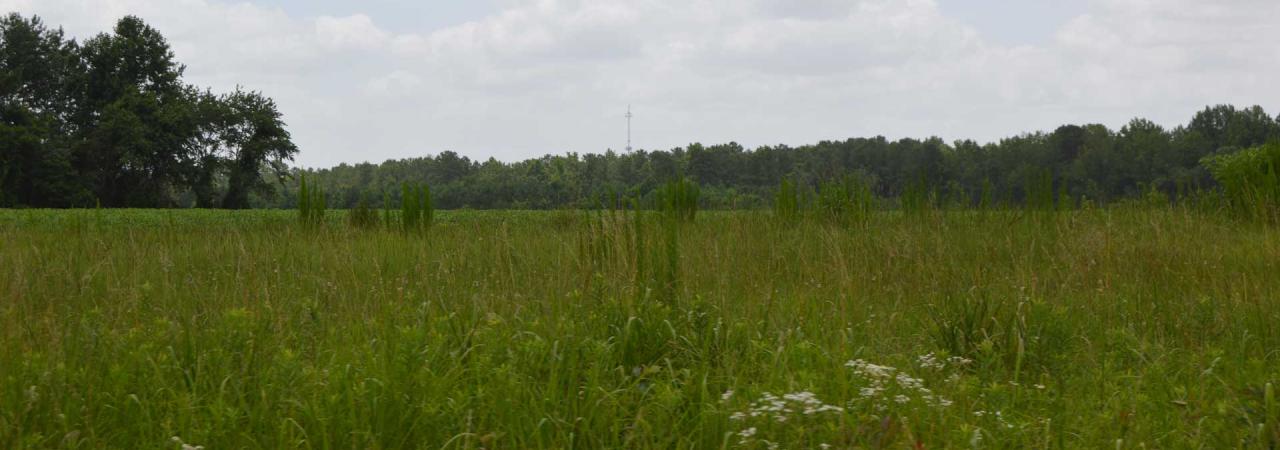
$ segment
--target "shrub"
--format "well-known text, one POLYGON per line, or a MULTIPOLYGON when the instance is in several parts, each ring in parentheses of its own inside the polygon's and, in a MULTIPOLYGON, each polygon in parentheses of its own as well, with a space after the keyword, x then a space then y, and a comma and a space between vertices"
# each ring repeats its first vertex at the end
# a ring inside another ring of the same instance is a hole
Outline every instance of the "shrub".
POLYGON ((1246 219, 1273 222, 1280 221, 1280 177, 1277 173, 1277 169, 1280 165, 1280 143, 1274 142, 1266 145, 1234 152, 1206 157, 1201 163, 1207 167, 1221 187, 1228 208, 1234 213, 1246 219))

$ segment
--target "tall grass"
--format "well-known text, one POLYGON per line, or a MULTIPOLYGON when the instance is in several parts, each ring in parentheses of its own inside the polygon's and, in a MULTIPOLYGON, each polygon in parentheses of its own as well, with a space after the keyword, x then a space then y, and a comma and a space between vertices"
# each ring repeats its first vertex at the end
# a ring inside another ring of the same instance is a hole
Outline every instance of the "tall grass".
MULTIPOLYGON (((1052 171, 1048 169, 1042 169, 1028 171, 1023 186, 1024 199, 1023 204, 1027 210, 1046 212, 1055 210, 1055 204, 1061 205, 1065 199, 1061 198, 1055 203, 1054 177, 1052 171)), ((1059 193, 1059 197, 1064 196, 1059 193)))
POLYGON ((434 220, 434 208, 429 187, 424 184, 404 183, 402 187, 400 220, 404 233, 422 233, 430 227, 434 220))
POLYGON ((354 208, 348 210, 348 222, 352 227, 362 229, 376 229, 381 223, 377 210, 373 208, 368 201, 367 196, 362 194, 354 208))
POLYGON ((583 214, 440 211, 428 240, 402 233, 302 226, 290 211, 0 211, 0 448, 181 448, 178 442, 213 449, 434 448, 769 448, 973 448, 1268 448, 1278 441, 1274 385, 1280 381, 1280 278, 1275 277, 1280 231, 1173 208, 1104 208, 1053 213, 1037 226, 1022 226, 1015 211, 938 211, 927 220, 894 212, 872 212, 858 231, 807 220, 782 225, 763 212, 699 212, 696 222, 682 222, 634 204, 631 210, 583 214), (668 223, 678 224, 676 253, 669 253, 668 223), (674 267, 676 283, 669 293, 664 275, 674 267))
POLYGON ((668 182, 656 191, 657 209, 676 222, 692 222, 696 217, 699 207, 698 202, 700 195, 700 189, 698 185, 687 178, 682 177, 668 182))
POLYGON ((803 218, 843 225, 859 224, 865 222, 868 217, 878 209, 879 200, 875 195, 870 184, 858 177, 850 175, 836 180, 822 181, 816 190, 805 187, 790 179, 783 179, 775 193, 774 216, 785 223, 794 223, 803 218))
POLYGON ((1239 216, 1261 222, 1280 223, 1280 153, 1280 143, 1271 143, 1266 145, 1225 154, 1212 156, 1205 159, 1204 165, 1208 167, 1221 187, 1230 210, 1239 216))
POLYGON ((308 226, 316 226, 323 223, 327 207, 327 200, 321 187, 317 185, 308 185, 305 173, 300 179, 299 200, 298 198, 299 210, 298 208, 300 222, 308 226))
POLYGON ((846 225, 865 222, 877 207, 877 201, 870 184, 857 177, 850 175, 844 177, 837 181, 828 181, 821 184, 818 191, 817 200, 817 210, 823 219, 846 225))
POLYGON ((800 219, 803 206, 806 202, 803 196, 803 192, 799 189, 796 182, 790 178, 783 178, 775 194, 773 206, 774 215, 781 220, 787 222, 794 222, 800 219))
POLYGON ((937 199, 937 192, 931 185, 928 179, 922 175, 915 178, 912 182, 908 183, 899 197, 899 208, 906 213, 916 215, 932 211, 936 205, 937 199))

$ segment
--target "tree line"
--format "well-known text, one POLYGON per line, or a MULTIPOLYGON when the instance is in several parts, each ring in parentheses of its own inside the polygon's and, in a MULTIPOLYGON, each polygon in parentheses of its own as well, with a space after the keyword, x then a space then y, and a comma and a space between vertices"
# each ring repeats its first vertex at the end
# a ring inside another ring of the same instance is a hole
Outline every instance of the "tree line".
POLYGON ((80 43, 37 19, 13 14, 0 19, 0 207, 108 207, 297 208, 302 174, 331 208, 352 208, 364 203, 400 203, 404 185, 427 184, 436 208, 537 209, 598 206, 604 199, 625 196, 653 199, 659 187, 672 180, 687 179, 699 184, 701 208, 758 208, 770 206, 783 179, 801 193, 833 180, 855 180, 878 197, 893 200, 924 192, 930 201, 975 205, 985 203, 1026 204, 1036 192, 1051 190, 1056 198, 1101 204, 1156 193, 1176 197, 1182 193, 1218 187, 1203 161, 1280 139, 1280 117, 1272 117, 1260 107, 1211 106, 1195 114, 1187 124, 1168 129, 1145 119, 1134 119, 1116 131, 1100 124, 1064 125, 1050 132, 1027 133, 985 144, 971 140, 858 138, 793 147, 781 145, 748 149, 736 143, 713 145, 694 144, 668 150, 551 155, 520 161, 474 160, 451 151, 423 157, 313 169, 288 166, 297 152, 274 101, 258 93, 241 89, 218 95, 182 82, 183 70, 163 36, 136 17, 124 17, 113 30, 80 43))
MULTIPOLYGON (((708 208, 769 208, 783 179, 810 190, 826 181, 856 178, 880 198, 897 199, 910 192, 928 192, 934 202, 976 206, 984 201, 1013 205, 1026 204, 1034 191, 1050 189, 1052 195, 1078 203, 1102 204, 1157 193, 1172 197, 1217 186, 1204 160, 1280 139, 1280 117, 1272 117, 1259 106, 1243 108, 1219 104, 1196 113, 1189 123, 1169 130, 1146 119, 1134 119, 1116 131, 1099 124, 1061 126, 1051 132, 1028 133, 984 144, 971 140, 856 138, 793 147, 781 145, 747 149, 736 143, 706 146, 698 143, 668 150, 554 155, 508 163, 491 158, 482 162, 448 151, 432 156, 304 170, 296 169, 325 190, 333 207, 349 209, 365 198, 375 201, 387 193, 394 198, 404 182, 426 182, 432 187, 438 208, 523 208, 597 207, 603 199, 619 196, 649 197, 669 179, 687 178, 701 185, 701 206, 708 208)), ((287 208, 294 206, 296 185, 288 182, 277 202, 262 205, 287 208)))
POLYGON ((290 170, 287 164, 297 152, 274 101, 258 93, 237 88, 233 93, 215 94, 183 82, 184 67, 178 63, 165 37, 135 16, 120 19, 112 32, 100 34, 82 42, 67 38, 61 29, 50 29, 38 18, 12 14, 0 18, 0 207, 175 207, 182 206, 247 208, 255 198, 273 195, 290 170))

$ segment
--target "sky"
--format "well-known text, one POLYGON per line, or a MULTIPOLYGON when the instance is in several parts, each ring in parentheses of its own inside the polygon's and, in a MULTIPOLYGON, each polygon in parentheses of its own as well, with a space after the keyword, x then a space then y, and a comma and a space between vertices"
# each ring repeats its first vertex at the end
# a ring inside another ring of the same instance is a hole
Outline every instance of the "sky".
POLYGON ((1170 127, 1186 123, 1196 111, 1213 104, 1261 105, 1273 114, 1280 111, 1280 0, 465 0, 0 0, 0 11, 34 14, 80 39, 108 30, 123 15, 137 15, 163 33, 186 68, 186 82, 224 92, 240 86, 275 98, 300 150, 296 163, 310 167, 430 155, 450 150, 478 160, 514 160, 566 152, 595 153, 626 148, 627 106, 633 108, 633 146, 651 150, 734 141, 748 147, 872 136, 992 140, 1069 123, 1100 123, 1116 129, 1138 116, 1170 127))

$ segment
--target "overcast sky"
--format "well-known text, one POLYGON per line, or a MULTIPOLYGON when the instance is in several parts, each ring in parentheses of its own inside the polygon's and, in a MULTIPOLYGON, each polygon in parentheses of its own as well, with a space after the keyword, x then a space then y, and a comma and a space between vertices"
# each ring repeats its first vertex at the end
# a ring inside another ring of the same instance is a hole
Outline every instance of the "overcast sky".
POLYGON ((308 167, 416 156, 452 150, 477 159, 515 160, 550 153, 616 151, 626 146, 625 109, 632 104, 636 148, 666 149, 691 143, 800 144, 858 136, 972 138, 985 141, 1068 123, 1101 123, 1117 128, 1138 115, 1169 126, 1185 123, 1195 111, 1210 104, 1262 105, 1274 114, 1280 111, 1280 0, 471 0, 0 0, 0 10, 39 15, 77 38, 108 30, 121 15, 138 15, 166 35, 187 71, 187 82, 224 91, 240 85, 276 98, 301 151, 297 162, 308 167))

